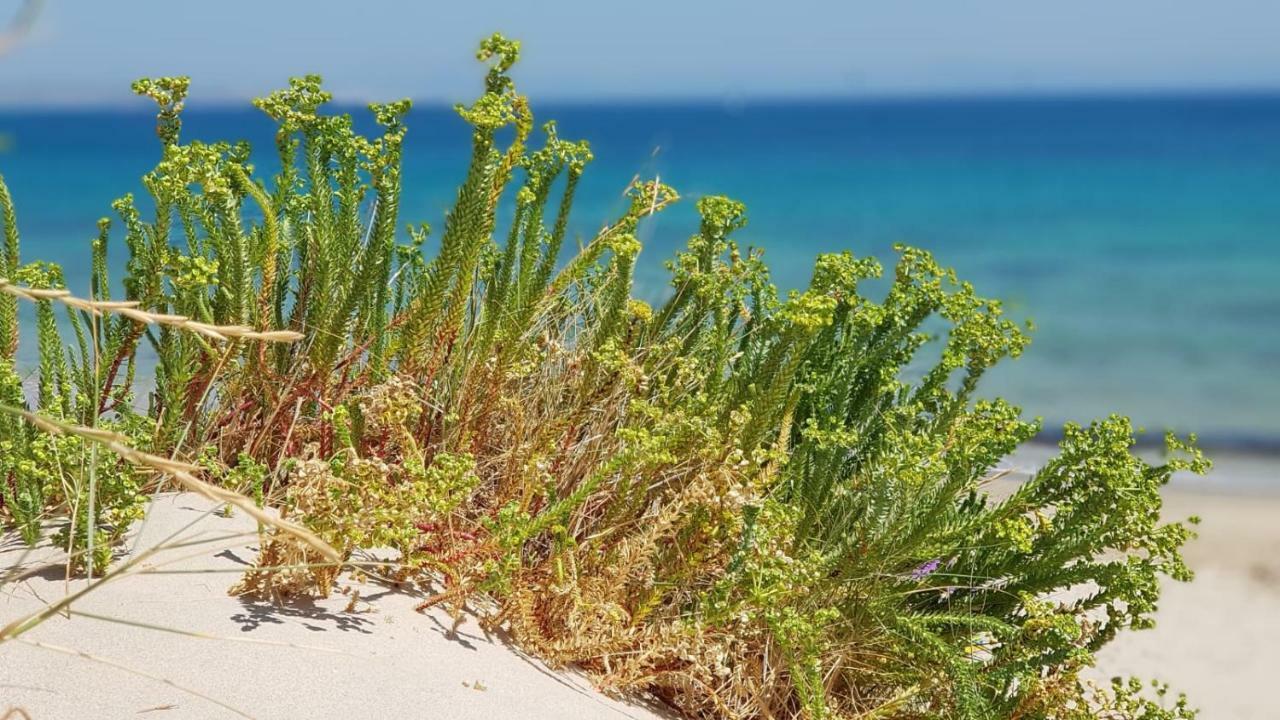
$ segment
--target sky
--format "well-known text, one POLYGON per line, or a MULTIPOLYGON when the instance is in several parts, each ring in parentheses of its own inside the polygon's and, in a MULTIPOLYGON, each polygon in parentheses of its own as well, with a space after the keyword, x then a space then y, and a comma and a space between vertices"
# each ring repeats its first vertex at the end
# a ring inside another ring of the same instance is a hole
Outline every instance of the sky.
MULTIPOLYGON (((524 55, 516 74, 523 90, 544 100, 687 99, 725 100, 754 98, 1280 89, 1280 3, 1275 0, 867 0, 777 2, 701 0, 564 0, 416 2, 295 0, 45 0, 29 34, 0 58, 0 106, 128 104, 130 80, 147 75, 186 74, 193 76, 193 103, 239 102, 283 84, 288 76, 320 72, 340 100, 361 101, 409 96, 421 100, 454 101, 474 95, 482 73, 472 59, 477 40, 497 29, 523 41, 524 55)), ((19 2, 0 1, 0 22, 8 22, 19 2)))

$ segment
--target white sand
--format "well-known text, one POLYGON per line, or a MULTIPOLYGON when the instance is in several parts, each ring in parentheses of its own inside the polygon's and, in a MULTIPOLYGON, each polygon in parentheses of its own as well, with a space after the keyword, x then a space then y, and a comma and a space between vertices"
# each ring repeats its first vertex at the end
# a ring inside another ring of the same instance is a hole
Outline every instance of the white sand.
MULTIPOLYGON (((467 622, 454 640, 446 637, 451 621, 443 612, 415 613, 417 598, 380 587, 366 588, 358 613, 345 613, 346 598, 282 607, 230 598, 225 591, 252 555, 242 539, 221 544, 227 551, 202 546, 161 556, 153 563, 159 569, 218 569, 217 574, 144 574, 109 583, 76 605, 86 612, 234 639, 200 639, 80 617, 53 619, 30 633, 31 640, 74 648, 197 691, 260 718, 653 718, 656 711, 604 698, 579 676, 549 670, 467 622), (293 647, 244 643, 235 638, 290 643, 293 647)), ((1245 720, 1278 718, 1271 682, 1280 668, 1280 498, 1245 494, 1194 494, 1182 483, 1166 497, 1169 518, 1202 515, 1201 536, 1186 552, 1199 577, 1192 584, 1168 583, 1154 630, 1125 634, 1101 653, 1098 678, 1130 674, 1167 681, 1203 709, 1201 720, 1245 720)), ((0 644, 0 717, 8 706, 23 707, 34 720, 93 718, 231 718, 234 713, 169 685, 84 658, 15 643, 0 644)), ((34 575, 0 589, 0 625, 62 596, 61 565, 39 566, 58 555, 46 551, 25 561, 34 575)), ((210 506, 198 497, 182 495, 158 499, 136 547, 147 548, 210 506)), ((196 528, 208 538, 253 529, 245 520, 208 516, 196 528)), ((11 541, 0 548, 0 574, 22 556, 21 546, 11 541)))
POLYGON ((1200 537, 1189 545, 1185 554, 1197 577, 1192 583, 1166 582, 1154 629, 1126 634, 1099 653, 1099 676, 1134 675, 1169 682, 1171 689, 1187 693, 1192 704, 1203 709, 1199 720, 1272 720, 1280 716, 1273 684, 1280 675, 1280 498, 1244 495, 1197 495, 1186 491, 1166 494, 1166 516, 1172 519, 1201 515, 1200 537))
MULTIPOLYGON (((0 644, 0 718, 9 707, 23 707, 33 720, 136 718, 235 718, 237 713, 165 683, 172 682, 259 718, 470 718, 490 720, 505 718, 658 718, 655 711, 605 698, 580 676, 549 670, 495 638, 486 637, 472 620, 462 625, 456 637, 447 637, 452 620, 440 610, 423 614, 412 611, 420 598, 373 585, 364 589, 357 613, 344 613, 347 597, 280 607, 228 597, 226 590, 253 555, 243 539, 170 551, 148 562, 159 570, 217 569, 223 572, 204 574, 142 574, 109 582, 74 606, 88 613, 211 635, 221 639, 202 639, 83 617, 51 619, 24 638, 71 648, 161 679, 146 678, 96 661, 15 642, 0 644), (294 646, 263 645, 242 640, 288 643, 294 646)), ((62 565, 40 565, 57 554, 45 551, 24 560, 33 575, 0 588, 0 626, 63 596, 62 565)), ((193 495, 169 495, 158 499, 135 547, 149 548, 211 507, 193 495)), ((207 539, 254 529, 245 519, 205 516, 195 530, 207 539)), ((24 549, 8 541, 0 550, 0 574, 19 561, 24 549)))
MULTIPOLYGON (((1165 493, 1165 520, 1183 520, 1194 514, 1202 518, 1197 537, 1183 553, 1197 577, 1192 583, 1165 582, 1154 629, 1124 633, 1099 653, 1099 664, 1091 676, 1106 683, 1112 676, 1131 676, 1168 683, 1172 692, 1185 692, 1192 705, 1202 710, 1199 720, 1273 720, 1280 717, 1271 683, 1280 675, 1280 463, 1273 458, 1241 454, 1213 453, 1214 469, 1205 477, 1184 473, 1176 475, 1165 493)), ((1005 464, 1014 471, 1009 488, 1057 452, 1052 446, 1031 444, 1023 447, 1005 464)))

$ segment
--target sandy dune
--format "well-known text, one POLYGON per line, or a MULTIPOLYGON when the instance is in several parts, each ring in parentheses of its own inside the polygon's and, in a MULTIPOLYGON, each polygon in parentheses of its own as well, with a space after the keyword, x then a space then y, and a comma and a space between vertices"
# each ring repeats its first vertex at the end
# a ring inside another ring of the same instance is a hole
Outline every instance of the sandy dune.
MULTIPOLYGON (((203 639, 79 616, 54 618, 28 635, 31 640, 75 649, 150 676, 146 677, 90 659, 17 643, 0 646, 0 708, 23 707, 34 720, 92 718, 232 718, 236 713, 218 702, 257 718, 437 717, 458 718, 657 718, 656 710, 607 699, 580 676, 552 671, 467 622, 451 637, 451 619, 442 612, 415 613, 416 597, 379 586, 365 586, 356 612, 346 612, 347 597, 281 607, 229 597, 224 592, 252 555, 243 536, 217 543, 166 552, 149 563, 155 571, 211 569, 217 573, 169 574, 150 572, 111 582, 76 604, 83 612, 215 636, 203 639), (165 681, 207 696, 201 699, 165 681)), ((1277 717, 1270 685, 1280 664, 1280 497, 1193 494, 1182 484, 1166 496, 1169 518, 1202 515, 1201 536, 1186 553, 1198 576, 1193 584, 1169 583, 1154 630, 1128 634, 1101 653, 1098 678, 1130 674, 1167 681, 1203 709, 1201 720, 1250 720, 1277 717)), ((254 529, 245 519, 203 515, 210 504, 191 495, 169 495, 158 499, 134 547, 146 549, 197 517, 193 532, 208 540, 254 529)), ((64 585, 56 551, 45 550, 24 559, 27 577, 0 591, 0 624, 62 596, 64 585)), ((23 558, 22 546, 12 541, 0 548, 0 573, 23 558)))
POLYGON ((1193 705, 1203 709, 1199 720, 1272 720, 1280 716, 1272 685, 1280 671, 1280 498, 1243 495, 1216 496, 1173 491, 1166 496, 1167 517, 1180 518, 1194 514, 1201 515, 1200 537, 1189 546, 1185 555, 1197 575, 1193 583, 1166 583, 1154 629, 1127 634, 1099 653, 1099 675, 1134 675, 1168 682, 1173 689, 1187 693, 1193 705))
MULTIPOLYGON (((1197 579, 1190 583, 1166 582, 1157 617, 1157 626, 1150 630, 1126 633, 1100 652, 1094 677, 1104 681, 1114 676, 1133 676, 1167 682, 1173 692, 1185 692, 1193 705, 1202 709, 1200 720, 1273 720, 1279 716, 1271 686, 1280 668, 1280 464, 1275 458, 1219 452, 1213 455, 1214 468, 1205 478, 1184 473, 1175 476, 1164 495, 1166 520, 1183 520, 1195 514, 1203 519, 1197 530, 1199 536, 1183 552, 1197 579)), ((1010 489, 1057 452, 1050 445, 1025 445, 1005 465, 1014 471, 1008 482, 1010 489)))
MULTIPOLYGON (((415 613, 416 597, 376 586, 365 586, 356 613, 345 612, 347 597, 281 607, 226 596, 226 590, 253 555, 242 538, 166 552, 148 563, 161 571, 212 569, 218 573, 174 574, 147 573, 112 581, 75 604, 86 613, 211 635, 219 639, 203 639, 79 616, 53 618, 24 638, 77 650, 153 677, 144 677, 101 662, 15 642, 0 645, 0 717, 8 707, 23 707, 33 720, 61 720, 127 718, 235 718, 238 711, 255 718, 449 718, 646 719, 660 717, 649 709, 614 701, 596 692, 584 678, 548 669, 467 622, 450 638, 451 619, 443 612, 415 613), (201 693, 203 699, 165 682, 201 693)), ((211 504, 194 495, 169 495, 156 501, 135 547, 148 548, 194 519, 203 517, 187 536, 222 537, 254 529, 245 519, 202 515, 211 504)), ((0 589, 0 625, 63 596, 63 566, 40 564, 57 554, 45 552, 24 559, 30 576, 0 589)), ((0 548, 0 573, 23 557, 23 547, 11 541, 0 548)))

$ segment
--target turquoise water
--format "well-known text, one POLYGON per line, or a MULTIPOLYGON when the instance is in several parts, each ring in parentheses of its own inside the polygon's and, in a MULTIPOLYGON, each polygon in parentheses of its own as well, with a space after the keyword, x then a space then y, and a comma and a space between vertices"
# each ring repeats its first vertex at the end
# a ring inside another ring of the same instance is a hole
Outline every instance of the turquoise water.
MULTIPOLYGON (((888 259, 895 241, 925 246, 988 294, 1004 298, 1015 316, 1033 318, 1039 328, 1027 355, 992 374, 986 391, 1005 395, 1051 425, 1121 411, 1150 428, 1198 431, 1210 445, 1280 450, 1280 96, 899 101, 681 106, 542 107, 541 118, 557 117, 562 136, 589 139, 598 159, 588 171, 572 227, 587 236, 624 207, 619 194, 635 174, 658 175, 691 199, 706 193, 725 193, 747 202, 751 221, 739 240, 763 247, 781 286, 803 284, 815 253, 844 249, 888 259)), ((123 191, 140 192, 138 178, 157 158, 152 119, 145 112, 0 113, 0 167, 17 201, 26 258, 62 262, 75 288, 85 285, 85 250, 97 219, 123 191)), ((443 107, 414 110, 407 145, 403 219, 440 225, 468 156, 468 130, 443 107)), ((272 169, 272 126, 253 111, 194 110, 187 112, 187 137, 251 140, 263 171, 272 169)), ((695 228, 692 201, 658 217, 646 229, 639 292, 656 297, 666 284, 662 264, 695 228)))

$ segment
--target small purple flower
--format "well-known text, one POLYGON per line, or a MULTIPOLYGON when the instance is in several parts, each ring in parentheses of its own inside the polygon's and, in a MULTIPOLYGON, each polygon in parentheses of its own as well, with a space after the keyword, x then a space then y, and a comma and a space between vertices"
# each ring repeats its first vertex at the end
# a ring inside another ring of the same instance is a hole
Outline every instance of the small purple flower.
POLYGON ((922 580, 937 570, 941 563, 941 558, 935 558, 923 564, 914 570, 911 574, 911 579, 918 581, 922 580))

